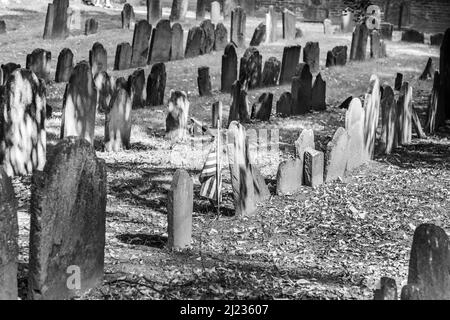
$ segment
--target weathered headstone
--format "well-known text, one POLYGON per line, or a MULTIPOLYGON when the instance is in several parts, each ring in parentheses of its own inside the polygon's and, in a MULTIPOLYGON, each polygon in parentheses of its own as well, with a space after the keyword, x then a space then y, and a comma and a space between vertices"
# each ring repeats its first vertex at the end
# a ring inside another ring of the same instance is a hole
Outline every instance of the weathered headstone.
POLYGON ((444 123, 445 119, 450 119, 450 27, 445 33, 440 50, 440 85, 439 92, 437 121, 436 123, 437 127, 444 123))
MULTIPOLYGON (((104 263, 106 207, 106 189, 107 183, 105 162, 96 157, 94 147, 86 140, 70 136, 57 144, 43 171, 38 171, 33 175, 31 188, 30 225, 30 248, 28 288, 28 299, 43 300, 66 299, 78 295, 102 283, 104 263), (81 276, 76 280, 70 277, 77 272, 81 276)), ((90 71, 86 63, 85 72, 90 71)))
POLYGON ((228 125, 233 121, 248 122, 249 118, 249 105, 247 93, 242 84, 238 79, 233 83, 231 92, 232 96, 232 101, 229 112, 228 125))
POLYGON ((63 39, 67 38, 69 34, 69 30, 67 25, 68 17, 69 0, 53 0, 53 4, 49 4, 46 19, 44 34, 44 39, 63 39))
POLYGON ((228 32, 226 28, 223 23, 218 23, 216 26, 214 33, 214 50, 218 51, 223 50, 224 50, 228 43, 228 32))
POLYGON ((271 93, 263 93, 253 105, 251 115, 251 119, 257 119, 263 121, 269 121, 272 110, 273 98, 273 94, 271 93))
POLYGON ((74 56, 72 52, 69 48, 65 48, 59 53, 55 77, 55 82, 59 83, 62 82, 68 82, 71 74, 73 70, 74 66, 73 58, 74 56))
POLYGON ((170 21, 179 21, 184 20, 186 14, 187 6, 189 1, 187 0, 173 0, 171 9, 170 18, 169 16, 170 21))
POLYGON ((430 38, 430 44, 433 46, 441 46, 442 43, 444 38, 444 33, 436 33, 438 34, 431 35, 430 38))
POLYGON ((172 42, 172 31, 169 19, 163 19, 158 22, 156 26, 153 30, 151 41, 149 54, 147 64, 158 62, 166 62, 170 60, 170 54, 172 42))
POLYGON ((45 164, 46 158, 46 131, 45 127, 46 113, 46 90, 44 82, 38 79, 32 71, 23 69, 16 69, 11 75, 6 83, 2 100, 2 113, 0 117, 1 129, 0 135, 2 138, 0 142, 0 161, 9 177, 20 176, 32 173, 35 170, 42 170, 45 164))
POLYGON ((269 6, 268 11, 266 14, 266 44, 274 42, 278 40, 278 34, 277 30, 278 22, 277 16, 273 5, 269 6))
POLYGON ((364 118, 364 138, 366 157, 373 158, 374 154, 376 138, 376 133, 378 126, 380 111, 380 83, 378 78, 376 75, 372 75, 370 79, 370 83, 368 91, 365 95, 364 104, 365 117, 364 118))
POLYGON ((335 133, 332 139, 328 144, 325 156, 325 181, 330 182, 336 180, 340 178, 344 178, 345 172, 347 165, 348 158, 352 156, 348 154, 347 146, 348 144, 348 136, 347 132, 344 128, 340 127, 335 133))
POLYGON ((187 129, 189 113, 189 109, 190 105, 185 92, 171 90, 168 105, 168 114, 166 118, 166 137, 172 140, 184 140, 187 135, 187 129))
POLYGON ((274 57, 271 57, 265 61, 264 67, 262 75, 262 85, 265 86, 276 86, 278 82, 279 77, 281 68, 281 63, 278 59, 274 57))
POLYGON ((231 13, 231 19, 230 42, 234 43, 237 47, 245 47, 246 22, 246 14, 242 7, 236 7, 231 13))
POLYGON ((304 154, 307 148, 315 149, 314 135, 314 131, 311 129, 304 129, 300 134, 298 139, 295 142, 296 157, 302 160, 303 163, 304 158, 304 154))
POLYGON ((27 55, 26 68, 34 72, 38 78, 40 78, 47 82, 50 80, 51 55, 51 52, 43 49, 34 49, 31 54, 27 55))
POLYGON ((231 92, 232 85, 237 78, 237 63, 238 65, 237 58, 236 49, 234 45, 230 43, 225 47, 224 53, 222 57, 221 80, 221 92, 231 92))
POLYGON ((99 25, 97 20, 93 18, 90 18, 86 20, 85 25, 85 35, 96 34, 98 31, 98 27, 99 25))
POLYGON ((114 65, 114 70, 123 70, 130 69, 131 67, 132 49, 131 45, 127 42, 124 42, 117 45, 117 46, 114 65))
POLYGON ((311 96, 311 106, 312 110, 319 111, 327 110, 326 109, 326 83, 322 78, 321 74, 319 73, 316 77, 316 78, 312 87, 311 96))
POLYGON ((0 169, 0 253, 0 300, 18 300, 18 286, 17 279, 19 247, 18 244, 18 236, 19 232, 18 228, 17 207, 17 202, 11 180, 1 166, 0 169))
POLYGON ((393 24, 387 23, 381 23, 380 25, 381 29, 380 30, 382 39, 391 41, 392 40, 393 32, 394 27, 393 24))
POLYGON ((309 65, 311 73, 315 73, 319 71, 320 63, 320 50, 319 43, 317 42, 307 42, 303 51, 303 60, 305 63, 309 65))
POLYGON ((125 3, 123 9, 121 13, 122 24, 122 28, 125 29, 134 29, 135 23, 135 15, 134 10, 132 5, 128 3, 125 3))
POLYGON ((121 150, 130 148, 130 139, 132 123, 131 111, 132 109, 132 97, 128 85, 116 87, 111 99, 110 108, 105 117, 105 149, 108 153, 112 151, 116 152, 121 150))
POLYGON ((291 82, 292 78, 295 74, 296 68, 299 62, 301 50, 301 45, 297 45, 293 46, 284 47, 283 52, 282 64, 279 83, 280 85, 291 82))
POLYGON ((196 13, 196 19, 198 20, 202 20, 205 18, 206 4, 206 0, 197 0, 196 13))
POLYGON ((213 24, 217 24, 220 21, 221 17, 221 9, 219 1, 212 1, 211 4, 211 20, 213 24))
POLYGON ((144 94, 145 84, 145 73, 144 69, 140 68, 138 68, 129 76, 128 80, 128 84, 132 98, 132 109, 136 109, 143 108, 145 103, 144 102, 144 97, 143 99, 144 94))
POLYGON ((373 30, 370 35, 370 57, 373 58, 380 58, 382 57, 381 38, 379 31, 373 30))
POLYGON ((48 4, 48 5, 45 24, 44 30, 43 39, 51 39, 53 36, 53 27, 55 12, 55 8, 53 4, 51 3, 48 4))
POLYGON ((393 149, 397 146, 397 140, 396 136, 397 132, 397 125, 396 108, 395 97, 394 92, 390 86, 384 86, 383 94, 380 105, 381 109, 382 120, 382 126, 380 142, 381 147, 381 151, 386 154, 390 154, 393 149))
POLYGON ((424 43, 424 34, 416 30, 410 29, 403 31, 401 41, 416 43, 424 43))
POLYGON ((5 85, 8 79, 14 71, 21 68, 21 66, 20 64, 10 63, 12 62, 3 65, 2 63, 1 67, 3 76, 2 79, 3 85, 5 85))
POLYGON ((221 101, 217 101, 213 103, 212 108, 212 128, 217 128, 217 122, 220 118, 221 121, 223 118, 222 113, 223 115, 223 106, 221 101))
POLYGON ((303 37, 303 31, 298 27, 296 27, 295 39, 298 39, 303 37))
POLYGON ((215 28, 210 19, 206 19, 200 24, 200 28, 202 28, 203 29, 205 33, 205 37, 204 46, 202 50, 202 54, 207 54, 211 52, 214 48, 215 36, 215 28))
POLYGON ((184 32, 182 26, 178 23, 174 23, 172 26, 172 35, 171 42, 172 40, 170 55, 170 60, 180 60, 184 58, 184 32))
POLYGON ((160 0, 146 0, 147 8, 147 19, 148 23, 155 23, 160 20, 160 19, 162 15, 162 9, 161 5, 160 0))
POLYGON ((293 100, 293 114, 298 115, 305 114, 311 110, 311 102, 312 80, 312 75, 309 69, 309 65, 305 63, 302 63, 297 66, 296 75, 292 79, 291 92, 293 100))
POLYGON ((311 148, 305 149, 304 158, 304 174, 303 176, 305 185, 311 187, 316 187, 323 184, 324 172, 324 156, 323 152, 315 150, 311 148))
POLYGON ((324 34, 329 35, 333 34, 333 28, 332 21, 328 18, 323 21, 324 34))
POLYGON ((291 11, 285 8, 282 13, 283 34, 283 39, 290 40, 296 39, 295 38, 296 29, 295 27, 296 19, 295 14, 291 11))
POLYGON ((186 46, 185 53, 185 58, 191 58, 196 57, 203 54, 204 53, 203 51, 205 47, 205 43, 206 37, 205 33, 203 29, 199 27, 194 27, 189 30, 186 46))
POLYGON ((399 145, 403 145, 411 143, 412 139, 412 98, 413 90, 408 82, 404 82, 400 91, 399 96, 397 103, 397 108, 398 130, 398 141, 399 145))
POLYGON ((198 68, 198 79, 197 79, 199 94, 201 96, 206 96, 211 95, 211 79, 209 73, 209 67, 204 66, 198 68))
POLYGON ((327 53, 326 67, 341 66, 345 66, 347 62, 347 50, 348 50, 347 46, 337 46, 327 53))
POLYGON ((360 99, 354 98, 351 102, 349 107, 346 113, 345 125, 348 133, 348 152, 349 156, 347 164, 347 170, 350 171, 362 165, 367 157, 364 156, 365 149, 364 148, 364 120, 365 114, 360 99))
POLYGON ((250 43, 250 46, 258 46, 262 43, 265 42, 266 36, 266 26, 264 22, 261 22, 255 30, 250 43))
POLYGON ((81 61, 75 66, 68 83, 64 94, 63 105, 61 129, 61 139, 71 136, 78 136, 85 139, 93 144, 94 142, 96 105, 97 101, 97 91, 94 82, 90 65, 87 61, 81 61))
POLYGON ((95 77, 99 72, 103 71, 107 71, 107 54, 106 50, 101 43, 97 42, 93 44, 93 46, 89 53, 89 62, 91 66, 92 70, 92 75, 95 77))
POLYGON ((277 194, 281 196, 284 195, 290 195, 295 193, 299 191, 302 185, 303 181, 303 161, 297 158, 298 159, 287 160, 281 163, 278 168, 276 180, 277 194))
POLYGON ((248 89, 253 89, 259 87, 261 82, 262 68, 262 56, 259 52, 255 47, 250 47, 246 49, 246 50, 240 62, 240 66, 239 79, 241 83, 247 85, 248 89))
POLYGON ((100 71, 94 78, 95 87, 96 87, 98 95, 97 98, 97 110, 101 113, 109 112, 108 111, 113 92, 113 85, 114 85, 113 81, 106 71, 100 71))
POLYGON ((351 47, 350 54, 350 60, 362 61, 366 59, 367 44, 369 35, 369 30, 364 22, 356 26, 353 32, 351 47))
POLYGON ((293 102, 292 96, 290 92, 285 92, 284 91, 277 102, 276 107, 276 113, 282 116, 289 116, 292 114, 293 102))
POLYGON ((380 288, 375 290, 374 299, 375 300, 398 300, 397 287, 395 280, 391 278, 386 277, 382 277, 380 280, 380 288))
POLYGON ((150 73, 147 80, 147 104, 150 106, 158 106, 164 104, 164 95, 166 84, 166 79, 167 77, 166 72, 166 68, 164 63, 158 63, 153 65, 150 73))
POLYGON ((403 74, 401 73, 397 73, 396 76, 395 80, 394 89, 398 91, 401 89, 403 82, 403 74))
POLYGON ((173 248, 182 249, 190 246, 191 242, 192 226, 193 196, 193 183, 192 179, 186 171, 180 169, 175 172, 168 195, 168 205, 167 209, 168 225, 168 247, 173 248))
POLYGON ((131 66, 135 68, 136 67, 141 67, 146 65, 149 53, 150 37, 151 37, 152 27, 146 20, 140 20, 136 25, 134 31, 132 46, 132 55, 131 66))

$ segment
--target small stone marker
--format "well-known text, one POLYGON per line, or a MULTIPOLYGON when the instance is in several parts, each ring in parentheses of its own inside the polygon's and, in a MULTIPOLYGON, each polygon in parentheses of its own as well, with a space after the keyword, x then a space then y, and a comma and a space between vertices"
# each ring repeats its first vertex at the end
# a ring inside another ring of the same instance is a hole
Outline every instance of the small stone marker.
POLYGON ((89 62, 92 68, 92 75, 95 77, 99 72, 103 71, 107 71, 107 54, 106 50, 101 43, 97 42, 96 41, 93 46, 89 53, 89 62))
POLYGON ((186 46, 185 53, 185 58, 191 58, 196 57, 203 54, 204 53, 203 51, 205 47, 205 41, 206 37, 205 33, 203 29, 199 27, 194 27, 189 30, 186 46))
POLYGON ((408 30, 403 31, 401 41, 416 43, 424 43, 424 34, 418 31, 412 29, 408 29, 408 30))
POLYGON ((444 33, 436 33, 438 34, 431 35, 430 38, 430 44, 433 46, 441 46, 442 43, 444 38, 444 33))
POLYGON ((168 198, 168 248, 178 248, 183 249, 191 245, 192 223, 193 199, 193 183, 192 179, 186 171, 178 169, 173 178, 168 198))
POLYGON ((100 71, 94 78, 95 87, 96 87, 98 95, 97 104, 97 110, 101 113, 108 112, 113 92, 113 81, 106 71, 100 71))
POLYGON ((258 46, 262 43, 265 42, 266 36, 266 24, 263 22, 258 25, 258 26, 255 30, 250 43, 250 46, 258 46))
POLYGON ((217 120, 219 119, 223 119, 223 115, 222 117, 223 111, 223 106, 221 101, 217 101, 213 103, 212 108, 212 128, 217 128, 217 120))
POLYGON ((302 63, 297 66, 296 76, 292 78, 291 92, 293 100, 293 114, 298 115, 305 114, 311 110, 311 101, 312 81, 312 77, 311 73, 309 69, 309 64, 302 63))
POLYGON ((314 135, 314 131, 311 129, 304 129, 300 134, 298 139, 295 141, 296 157, 303 161, 304 161, 304 154, 307 148, 315 149, 314 135))
POLYGON ((283 34, 283 39, 290 40, 296 39, 295 38, 296 29, 295 27, 296 19, 295 14, 291 11, 285 8, 282 13, 283 34))
POLYGON ((396 282, 394 279, 386 277, 382 277, 380 281, 380 288, 375 290, 374 299, 375 300, 398 300, 397 287, 396 282))
POLYGON ((166 137, 172 140, 183 140, 186 138, 188 126, 189 109, 190 105, 185 92, 181 91, 177 91, 171 90, 170 96, 168 104, 168 114, 166 118, 166 137))
POLYGON ((382 39, 392 41, 393 31, 394 29, 394 25, 389 23, 381 23, 380 25, 381 29, 380 30, 382 39))
POLYGON ((117 46, 114 65, 114 70, 126 70, 131 68, 132 49, 131 45, 127 42, 124 42, 117 45, 117 46))
POLYGON ((397 125, 396 108, 395 97, 394 92, 390 86, 385 86, 383 92, 383 96, 380 104, 381 108, 382 120, 382 126, 380 142, 381 146, 381 151, 386 154, 390 154, 393 148, 397 147, 397 140, 396 136, 397 132, 397 125))
POLYGON ((364 139, 366 155, 369 159, 373 159, 374 155, 376 138, 376 132, 378 127, 380 111, 380 83, 378 78, 376 75, 372 75, 370 79, 370 85, 368 91, 365 96, 364 105, 365 116, 364 119, 364 139))
POLYGON ((400 91, 403 83, 403 74, 401 73, 397 73, 396 75, 394 89, 398 91, 400 91))
POLYGON ((325 181, 330 182, 336 180, 340 178, 344 178, 348 159, 348 157, 352 157, 347 153, 348 137, 347 131, 343 128, 339 127, 335 133, 332 140, 328 143, 325 158, 325 181))
POLYGON ((369 34, 369 30, 364 22, 356 26, 353 32, 351 48, 350 56, 350 60, 362 61, 366 59, 366 55, 367 45, 369 34))
POLYGON ((223 50, 224 50, 228 43, 228 32, 224 24, 219 22, 216 26, 214 33, 214 50, 218 51, 223 50))
POLYGON ((34 72, 38 78, 40 78, 47 82, 50 80, 51 54, 51 52, 43 49, 35 49, 31 54, 27 55, 26 68, 34 72))
POLYGON ((113 93, 110 106, 111 108, 106 115, 105 120, 105 149, 108 153, 112 151, 116 152, 121 150, 130 148, 130 139, 132 123, 131 113, 132 107, 132 98, 127 84, 124 86, 119 86, 113 93))
POLYGON ((278 23, 276 13, 273 5, 269 6, 268 11, 266 14, 266 44, 274 42, 278 40, 278 36, 277 27, 278 23))
POLYGON ((304 160, 304 185, 311 187, 316 187, 323 184, 324 166, 324 156, 323 152, 315 150, 311 148, 305 149, 304 160))
POLYGON ((293 102, 292 96, 290 92, 284 92, 282 94, 277 102, 276 109, 276 113, 282 116, 289 116, 292 114, 293 102))
POLYGON ((134 31, 132 46, 132 56, 131 65, 133 68, 146 66, 149 53, 150 37, 151 37, 152 27, 146 20, 140 20, 136 25, 134 31))
POLYGON ((98 31, 98 23, 94 18, 90 18, 86 20, 85 25, 85 34, 86 36, 92 34, 96 34, 98 31))
POLYGON ((333 28, 332 21, 328 18, 323 21, 324 34, 329 35, 333 34, 333 28))
POLYGON ((170 60, 180 60, 184 58, 184 32, 182 26, 178 23, 174 23, 172 26, 172 41, 170 55, 170 60))
MULTIPOLYGON (((105 240, 106 200, 106 189, 107 183, 105 162, 96 157, 94 148, 87 140, 71 137, 58 142, 43 171, 36 171, 32 178, 30 212, 31 216, 30 229, 30 248, 28 290, 28 298, 34 300, 67 299, 80 294, 102 283, 103 276, 105 240), (76 271, 80 274, 79 282, 70 278, 76 271)), ((89 70, 86 63, 85 72, 89 70)))
POLYGON ((320 50, 319 43, 317 42, 307 42, 305 47, 303 51, 303 61, 307 64, 309 65, 311 73, 315 73, 319 71, 320 61, 320 50))
POLYGON ((214 48, 215 36, 215 28, 211 21, 212 20, 206 19, 200 24, 200 28, 204 29, 205 37, 204 46, 202 50, 202 54, 207 54, 211 52, 214 48))
POLYGON ((402 288, 401 295, 401 300, 421 300, 419 288, 416 286, 411 284, 407 284, 402 288))
POLYGON ((326 83, 322 78, 320 72, 316 77, 316 78, 313 85, 311 93, 311 106, 312 110, 318 111, 322 111, 326 110, 326 83))
POLYGON ((147 80, 147 104, 150 106, 159 106, 164 104, 164 95, 166 84, 166 79, 167 77, 166 72, 166 68, 164 63, 158 63, 153 65, 150 73, 147 80))
POLYGON ((259 52, 255 47, 250 47, 246 49, 246 50, 240 62, 240 67, 239 78, 242 84, 246 83, 248 88, 249 89, 253 89, 259 87, 261 82, 262 68, 262 56, 259 52))
POLYGON ((265 86, 276 86, 279 78, 281 67, 281 63, 278 59, 274 57, 271 57, 265 61, 262 77, 262 85, 265 86))
POLYGON ((123 9, 121 13, 122 24, 122 28, 125 29, 134 29, 135 23, 135 15, 134 10, 132 5, 128 3, 125 3, 123 9))
POLYGON ((55 77, 55 82, 59 83, 62 82, 68 82, 71 74, 73 70, 74 66, 73 58, 74 56, 72 52, 69 48, 65 48, 59 53, 55 77))
POLYGON ((246 22, 246 14, 242 7, 236 7, 231 13, 231 25, 230 36, 231 34, 230 42, 234 43, 237 47, 245 47, 246 22))
POLYGON ((199 95, 202 96, 206 96, 211 95, 211 79, 209 73, 209 67, 204 66, 199 68, 198 69, 198 85, 199 95))
POLYGON ((292 78, 295 74, 296 68, 299 62, 301 50, 301 45, 297 45, 293 46, 284 47, 283 54, 281 70, 279 83, 280 85, 291 82, 292 78))
POLYGON ((128 84, 129 86, 132 99, 132 109, 136 109, 143 108, 145 103, 144 102, 144 98, 143 98, 145 86, 145 73, 144 69, 140 68, 138 68, 129 76, 128 80, 128 84))
POLYGON ((413 90, 408 82, 404 82, 400 91, 399 97, 397 103, 397 108, 398 130, 398 141, 399 145, 403 145, 411 143, 412 139, 412 104, 413 90))
POLYGON ((246 122, 250 121, 249 120, 249 105, 247 92, 244 88, 242 83, 237 79, 232 86, 232 103, 230 107, 228 122, 228 126, 232 121, 246 122))
POLYGON ((211 20, 213 24, 217 24, 220 21, 221 17, 221 11, 220 4, 218 1, 215 1, 211 2, 211 20))
POLYGON ((276 181, 277 190, 277 194, 281 196, 294 194, 299 191, 302 185, 303 181, 303 164, 302 160, 298 159, 288 160, 283 162, 279 164, 276 181))
POLYGON ((257 119, 263 121, 269 121, 272 110, 273 98, 273 94, 271 93, 263 93, 253 105, 251 115, 251 119, 257 119))
POLYGON ((151 41, 150 49, 147 64, 158 62, 166 62, 170 60, 170 54, 172 42, 172 30, 169 19, 163 19, 158 22, 156 26, 153 30, 151 41))
POLYGON ((225 49, 222 57, 221 86, 221 92, 231 92, 232 86, 235 81, 236 81, 237 77, 237 58, 236 49, 233 44, 228 44, 225 49))

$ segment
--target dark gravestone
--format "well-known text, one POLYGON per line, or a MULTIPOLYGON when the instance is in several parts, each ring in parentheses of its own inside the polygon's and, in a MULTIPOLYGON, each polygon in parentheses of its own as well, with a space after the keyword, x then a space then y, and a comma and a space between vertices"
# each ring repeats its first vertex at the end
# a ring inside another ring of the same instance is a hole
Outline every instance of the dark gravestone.
POLYGON ((217 101, 213 103, 212 108, 212 124, 211 122, 212 128, 217 128, 217 122, 220 118, 221 122, 223 118, 222 113, 223 115, 223 106, 221 101, 217 101))
POLYGON ((246 22, 246 14, 242 7, 236 7, 231 13, 231 28, 230 33, 231 35, 230 42, 234 43, 237 47, 245 47, 246 22))
POLYGON ((172 42, 172 31, 169 19, 163 19, 158 22, 156 26, 153 30, 151 41, 150 49, 147 64, 158 62, 166 62, 170 60, 170 54, 172 42))
POLYGON ((394 89, 398 91, 401 89, 403 82, 403 74, 401 73, 397 73, 396 76, 395 80, 394 89))
POLYGON ((320 63, 320 52, 319 43, 317 42, 307 42, 303 51, 303 61, 307 64, 309 65, 311 73, 315 73, 319 71, 320 63))
POLYGON ((278 168, 276 180, 277 194, 281 196, 294 194, 300 190, 302 185, 303 179, 303 161, 297 158, 298 159, 287 160, 281 163, 278 168))
POLYGON ((408 29, 408 30, 403 31, 401 41, 417 43, 424 43, 424 34, 418 31, 412 29, 408 29))
POLYGON ((13 63, 8 63, 4 65, 2 63, 1 67, 3 76, 2 78, 2 82, 4 86, 5 85, 8 79, 14 71, 21 68, 21 65, 13 63))
POLYGON ((69 34, 68 23, 68 16, 69 0, 54 0, 52 5, 49 5, 47 13, 44 34, 44 39, 63 39, 67 38, 69 34))
POLYGON ((55 82, 59 83, 62 82, 68 82, 71 74, 73 70, 74 66, 73 58, 74 56, 72 52, 69 48, 64 48, 60 53, 58 57, 58 59, 55 76, 55 82))
POLYGON ((272 93, 263 93, 253 105, 252 108, 251 115, 251 119, 257 119, 263 121, 269 121, 271 113, 272 113, 273 95, 272 93))
POLYGON ((128 86, 129 86, 132 99, 132 109, 136 109, 145 107, 144 106, 144 99, 143 97, 145 85, 145 72, 142 68, 138 68, 129 76, 128 81, 128 86))
POLYGON ((380 281, 380 288, 375 290, 374 299, 375 300, 398 300, 397 287, 395 280, 391 278, 386 277, 382 277, 380 281))
POLYGON ((223 23, 218 23, 216 26, 214 33, 214 50, 218 51, 223 50, 224 50, 228 43, 228 32, 226 28, 223 23))
POLYGON ((300 59, 301 48, 300 45, 284 47, 283 54, 281 70, 279 83, 280 85, 291 82, 292 78, 295 74, 295 71, 300 59))
POLYGON ((444 38, 444 33, 439 33, 430 36, 430 44, 433 46, 441 46, 442 43, 444 38))
POLYGON ((390 154, 397 145, 397 140, 396 136, 397 132, 397 128, 396 123, 397 119, 396 114, 396 108, 395 97, 394 92, 390 86, 385 86, 383 91, 383 95, 380 103, 382 120, 381 119, 382 125, 380 141, 380 149, 383 154, 390 154))
POLYGON ((53 27, 55 12, 54 5, 51 3, 48 4, 44 30, 43 39, 52 39, 53 35, 53 27))
POLYGON ((291 11, 287 9, 284 9, 282 13, 283 36, 283 39, 291 40, 295 39, 296 27, 295 28, 296 19, 295 14, 291 11))
POLYGON ((259 52, 255 47, 249 47, 245 52, 240 62, 240 66, 239 79, 241 83, 246 85, 249 89, 253 89, 259 87, 261 82, 262 66, 262 56, 259 52))
POLYGON ((367 44, 369 35, 369 30, 364 22, 363 24, 358 24, 353 32, 351 48, 350 56, 350 60, 362 61, 366 59, 367 44))
POLYGON ((322 111, 326 110, 326 83, 322 78, 321 74, 319 73, 316 77, 316 78, 313 85, 311 93, 311 108, 316 111, 322 111))
POLYGON ((298 27, 296 28, 295 39, 298 39, 303 37, 303 31, 299 28, 298 27))
POLYGON ((168 114, 166 118, 166 138, 173 140, 184 140, 186 137, 188 131, 187 124, 188 126, 189 108, 189 102, 186 93, 181 91, 174 91, 172 90, 169 98, 168 107, 168 114))
POLYGON ((344 178, 347 164, 347 160, 349 156, 347 148, 348 142, 348 136, 347 132, 344 128, 340 127, 335 133, 332 140, 327 144, 324 174, 326 182, 330 182, 335 180, 344 178))
POLYGON ((204 20, 200 25, 200 29, 201 27, 204 31, 205 35, 204 47, 202 50, 202 54, 207 54, 211 52, 214 48, 215 34, 215 28, 211 21, 212 20, 206 19, 208 20, 204 20))
POLYGON ((125 29, 133 29, 135 25, 135 15, 134 10, 132 5, 128 3, 125 3, 123 9, 121 13, 122 24, 122 28, 125 29))
POLYGON ((161 5, 160 0, 146 0, 147 8, 147 21, 150 23, 155 23, 161 18, 162 14, 162 9, 161 5))
POLYGON ((95 125, 97 94, 90 66, 87 61, 81 61, 75 66, 65 90, 63 101, 63 105, 61 129, 60 139, 72 136, 78 136, 85 139, 91 143, 94 143, 95 125))
POLYGON ((228 121, 228 125, 233 121, 245 122, 249 122, 249 105, 248 100, 247 93, 242 84, 239 80, 236 80, 232 86, 232 102, 230 107, 228 121))
POLYGON ((85 25, 85 35, 96 34, 98 31, 98 21, 93 18, 90 18, 86 20, 85 25))
POLYGON ((199 27, 194 27, 189 30, 186 46, 185 53, 185 58, 191 58, 196 57, 204 53, 203 51, 205 47, 205 41, 206 37, 205 33, 203 29, 199 27))
POLYGON ((0 20, 0 34, 5 34, 6 32, 6 24, 4 20, 0 20))
POLYGON ((18 241, 18 236, 19 232, 18 228, 17 207, 17 202, 11 180, 0 166, 0 253, 0 300, 18 300, 18 285, 17 281, 18 261, 19 250, 18 241))
POLYGON ((178 23, 174 23, 172 27, 172 35, 171 42, 172 40, 170 55, 170 60, 180 60, 184 58, 184 32, 182 26, 178 23))
POLYGON ((373 58, 382 58, 381 38, 381 36, 379 32, 375 30, 373 30, 370 35, 370 57, 373 58))
POLYGON ((185 170, 178 169, 175 173, 172 181, 170 190, 168 194, 167 208, 168 226, 168 248, 174 248, 183 249, 190 246, 191 242, 192 228, 193 196, 193 180, 185 170))
POLYGON ((438 101, 439 93, 440 79, 440 75, 438 71, 436 71, 434 76, 432 92, 430 96, 430 100, 429 107, 427 114, 427 124, 426 129, 429 134, 434 134, 437 127, 445 121, 445 110, 438 110, 438 101))
POLYGON ((234 82, 237 78, 237 58, 236 49, 233 44, 228 44, 225 49, 222 57, 221 80, 221 92, 231 92, 231 88, 234 82))
POLYGON ((132 54, 131 67, 141 67, 146 65, 149 53, 149 44, 151 35, 152 27, 146 20, 140 20, 136 25, 134 31, 132 47, 132 54))
POLYGON ((241 0, 240 2, 240 6, 241 5, 248 16, 255 16, 256 4, 256 0, 241 0))
POLYGON ((32 53, 27 56, 26 68, 34 72, 38 78, 40 78, 47 82, 50 80, 51 55, 51 52, 43 49, 35 49, 32 53))
POLYGON ((106 71, 101 71, 94 77, 94 81, 97 91, 98 95, 97 108, 98 112, 103 113, 108 112, 109 107, 111 99, 113 92, 113 84, 111 78, 106 71))
POLYGON ((353 97, 351 96, 349 97, 341 103, 338 107, 338 109, 348 109, 350 104, 353 99, 353 97))
POLYGON ((381 37, 382 39, 391 41, 392 40, 393 32, 394 27, 393 24, 387 23, 381 23, 380 25, 380 29, 381 37))
POLYGON ((97 42, 93 44, 93 46, 89 53, 89 62, 91 66, 92 70, 92 75, 95 77, 99 72, 103 71, 107 71, 107 54, 106 50, 101 43, 97 42))
POLYGON ((293 105, 292 114, 297 115, 305 114, 311 110, 311 103, 312 81, 312 77, 311 73, 309 69, 309 64, 302 63, 297 66, 296 76, 292 78, 291 92, 293 100, 293 105))
POLYGON ((117 45, 117 46, 114 65, 114 70, 123 70, 130 69, 131 67, 132 49, 131 45, 127 42, 124 42, 117 45))
POLYGON ((324 156, 323 152, 315 150, 311 148, 307 148, 305 152, 304 157, 304 182, 306 186, 312 187, 316 187, 323 184, 324 166, 324 156))
POLYGON ((447 235, 444 230, 437 226, 430 224, 422 224, 415 230, 410 256, 408 280, 408 284, 416 286, 419 290, 419 295, 421 300, 450 300, 450 265, 449 240, 447 235))
POLYGON ((147 80, 147 104, 150 106, 159 106, 164 104, 164 95, 166 84, 166 68, 164 63, 158 63, 153 65, 150 73, 147 80))
POLYGON ((84 292, 102 283, 104 262, 106 209, 106 191, 107 183, 105 162, 96 157, 94 147, 86 140, 70 136, 57 144, 43 171, 36 171, 32 178, 30 214, 30 248, 28 290, 28 298, 35 300, 48 300, 65 299, 80 295, 84 292))
POLYGON ((184 19, 183 12, 183 2, 187 2, 187 0, 173 0, 172 3, 171 11, 169 19, 171 20, 169 21, 178 21, 182 19, 184 19))
POLYGON ((446 30, 444 38, 440 50, 440 84, 438 104, 437 126, 441 125, 445 119, 450 119, 450 28, 446 30))
POLYGON ((341 66, 345 66, 347 62, 347 50, 348 50, 347 46, 337 46, 327 53, 326 67, 341 66))
POLYGON ((20 176, 32 173, 35 169, 40 171, 44 167, 46 159, 46 133, 45 129, 46 111, 46 90, 44 82, 37 77, 31 70, 19 69, 12 73, 5 85, 2 100, 2 113, 0 117, 1 130, 0 137, 2 137, 0 147, 0 163, 3 163, 3 167, 9 177, 16 176, 20 176))
POLYGON ((398 141, 399 145, 403 145, 411 143, 412 139, 412 88, 408 82, 404 82, 400 91, 399 96, 397 103, 398 137, 398 141))
POLYGON ((198 85, 199 95, 202 96, 206 96, 211 95, 211 79, 209 73, 209 67, 204 66, 199 68, 198 69, 198 85))
POLYGON ((132 98, 127 84, 124 84, 117 87, 113 93, 110 105, 111 106, 105 117, 105 150, 108 152, 114 151, 116 152, 121 150, 130 148, 130 140, 132 121, 131 115, 132 105, 132 98))
POLYGON ((197 0, 196 13, 196 19, 199 20, 203 20, 205 17, 206 4, 206 0, 197 0))
POLYGON ((266 37, 266 26, 264 22, 261 22, 255 30, 250 43, 250 46, 258 46, 265 41, 266 37))
POLYGON ((293 102, 292 96, 290 92, 284 92, 280 97, 276 105, 276 112, 278 115, 285 116, 289 116, 292 114, 293 102))
POLYGON ((432 79, 435 71, 434 70, 433 62, 432 58, 429 58, 427 62, 426 66, 423 72, 419 78, 421 80, 425 80, 432 79))
POLYGON ((270 57, 265 63, 262 75, 262 85, 265 86, 276 86, 278 81, 281 68, 281 63, 278 59, 274 57, 270 57))

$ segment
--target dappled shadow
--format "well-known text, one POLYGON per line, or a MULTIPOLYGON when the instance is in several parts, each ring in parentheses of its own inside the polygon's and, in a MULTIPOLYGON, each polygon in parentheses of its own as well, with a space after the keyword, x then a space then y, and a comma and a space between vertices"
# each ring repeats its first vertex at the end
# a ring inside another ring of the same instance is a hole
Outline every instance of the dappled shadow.
POLYGON ((118 240, 129 245, 134 245, 151 247, 161 249, 165 247, 168 241, 167 237, 162 236, 158 235, 140 234, 132 234, 128 233, 126 234, 121 234, 116 237, 118 240))

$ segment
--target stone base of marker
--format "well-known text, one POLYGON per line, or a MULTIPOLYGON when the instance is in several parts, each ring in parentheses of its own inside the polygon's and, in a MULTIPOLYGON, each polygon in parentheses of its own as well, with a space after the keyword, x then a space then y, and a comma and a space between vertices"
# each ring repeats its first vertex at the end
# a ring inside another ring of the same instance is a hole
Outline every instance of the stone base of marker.
POLYGON ((309 148, 305 150, 304 159, 304 185, 312 187, 316 187, 323 184, 324 164, 324 156, 323 152, 309 148))
POLYGON ((281 196, 286 195, 294 194, 300 190, 303 182, 303 160, 298 159, 284 161, 280 164, 278 169, 276 182, 277 188, 277 194, 281 196))
POLYGON ((211 95, 211 79, 209 73, 209 67, 201 67, 199 68, 198 69, 198 79, 197 79, 199 94, 201 96, 207 96, 211 95))

